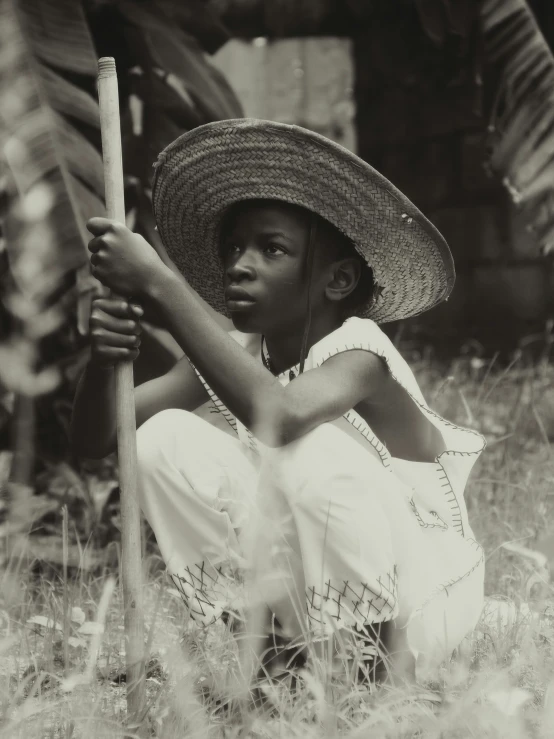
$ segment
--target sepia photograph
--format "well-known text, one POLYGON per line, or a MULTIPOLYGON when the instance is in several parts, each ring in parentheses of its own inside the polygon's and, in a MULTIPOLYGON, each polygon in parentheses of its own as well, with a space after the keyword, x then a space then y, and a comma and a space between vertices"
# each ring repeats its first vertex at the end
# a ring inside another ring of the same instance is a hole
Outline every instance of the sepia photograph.
POLYGON ((553 0, 0 0, 0 735, 1 739, 546 739, 554 736, 554 18, 553 0))

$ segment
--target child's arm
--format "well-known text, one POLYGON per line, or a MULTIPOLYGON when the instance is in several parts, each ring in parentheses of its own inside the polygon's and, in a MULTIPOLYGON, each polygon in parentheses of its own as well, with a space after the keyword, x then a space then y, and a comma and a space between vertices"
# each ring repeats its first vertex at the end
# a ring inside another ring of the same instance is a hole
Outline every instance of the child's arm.
POLYGON ((236 417, 263 442, 270 446, 280 446, 302 435, 322 422, 337 418, 372 393, 379 394, 381 378, 386 377, 386 370, 378 358, 368 352, 349 352, 293 383, 286 389, 258 362, 238 345, 211 317, 196 300, 192 291, 159 258, 146 241, 119 224, 99 217, 88 222, 88 229, 97 236, 88 246, 92 252, 93 274, 118 294, 138 296, 139 301, 149 300, 164 319, 164 324, 216 394, 236 417))
POLYGON ((376 355, 363 351, 352 351, 332 357, 319 368, 299 377, 285 388, 261 364, 245 351, 203 311, 197 307, 187 290, 173 278, 161 278, 157 286, 152 286, 151 297, 165 317, 168 329, 199 370, 211 388, 233 414, 263 442, 270 446, 281 446, 298 438, 322 423, 336 419, 372 394, 378 395, 389 375, 384 364, 376 355))
POLYGON ((232 331, 234 328, 232 321, 216 311, 197 293, 195 292, 170 258, 158 235, 156 243, 151 244, 162 260, 171 270, 193 293, 198 301, 211 316, 215 321, 219 325, 227 331, 232 331))

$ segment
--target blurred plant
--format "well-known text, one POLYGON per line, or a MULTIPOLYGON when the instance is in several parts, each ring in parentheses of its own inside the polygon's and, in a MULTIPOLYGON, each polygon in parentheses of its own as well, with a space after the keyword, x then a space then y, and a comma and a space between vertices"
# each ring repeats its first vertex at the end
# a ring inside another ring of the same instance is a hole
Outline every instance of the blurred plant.
MULTIPOLYGON (((240 106, 221 74, 205 60, 204 48, 213 53, 227 38, 223 28, 199 0, 114 0, 110 2, 63 0, 2 0, 2 23, 14 28, 0 59, 0 81, 3 99, 1 138, 11 140, 13 146, 23 140, 29 148, 31 165, 24 187, 44 177, 52 180, 57 214, 56 247, 51 256, 56 265, 63 264, 62 273, 72 276, 79 269, 79 293, 92 288, 85 246, 89 238, 83 223, 90 215, 103 213, 103 180, 98 109, 95 90, 97 57, 105 55, 115 56, 120 87, 125 170, 127 177, 129 208, 136 209, 137 225, 150 226, 149 209, 148 194, 152 164, 158 152, 181 132, 211 120, 241 116, 240 106), (25 69, 19 74, 16 61, 25 69), (22 106, 21 94, 28 95, 22 106), (37 119, 40 123, 37 129, 32 125, 37 119), (14 71, 19 79, 14 85, 14 71)), ((86 309, 80 317, 80 329, 86 330, 86 309)))
POLYGON ((3 482, 8 504, 2 534, 7 548, 3 554, 18 553, 22 537, 34 517, 36 500, 32 498, 32 478, 34 462, 34 398, 52 391, 59 383, 59 369, 54 366, 45 366, 40 355, 40 345, 43 338, 59 328, 65 318, 59 304, 48 302, 49 290, 58 277, 55 266, 49 264, 54 242, 52 224, 54 199, 50 185, 43 182, 25 188, 24 176, 31 164, 28 150, 22 142, 18 147, 6 146, 5 152, 10 176, 9 189, 18 195, 11 210, 9 238, 18 246, 14 267, 18 274, 18 287, 8 292, 5 301, 13 320, 14 330, 0 346, 0 382, 2 388, 9 389, 15 399, 12 426, 12 451, 9 478, 3 482))
MULTIPOLYGON (((47 448, 58 455, 65 444, 52 444, 53 426, 66 425, 70 403, 66 399, 85 360, 76 330, 86 334, 90 296, 97 285, 90 275, 86 247, 89 236, 85 228, 86 218, 104 213, 102 163, 96 85, 97 57, 107 55, 116 57, 120 90, 127 202, 131 224, 163 252, 152 218, 150 204, 150 180, 153 161, 160 150, 182 132, 208 121, 242 115, 241 107, 222 75, 206 59, 205 51, 214 52, 228 37, 220 23, 200 0, 113 0, 109 2, 70 0, 0 0, 1 47, 0 52, 0 140, 6 161, 17 165, 17 188, 42 235, 24 258, 17 233, 16 201, 13 197, 4 209, 3 226, 5 230, 3 280, 17 290, 2 307, 8 322, 21 307, 14 296, 31 288, 41 292, 38 302, 49 308, 40 310, 41 329, 38 353, 42 361, 57 361, 57 382, 50 368, 41 380, 59 388, 55 396, 49 395, 47 416, 39 426, 48 430, 47 448), (46 207, 51 210, 49 242, 43 222, 46 207), (23 150, 27 158, 25 167, 19 166, 23 150)), ((14 362, 3 361, 0 381, 10 390, 16 375, 20 384, 30 380, 14 362)), ((10 327, 0 325, 0 340, 6 338, 10 327)), ((20 360, 28 347, 19 338, 20 360)), ((4 175, 2 188, 5 193, 8 184, 4 175)), ((1 417, 9 415, 3 403, 1 417)))
POLYGON ((490 168, 493 173, 501 177, 514 202, 525 209, 530 230, 535 232, 543 254, 554 252, 554 57, 526 1, 522 0, 484 0, 481 13, 487 63, 487 81, 494 94, 489 123, 490 168))
POLYGON ((110 539, 100 522, 103 514, 91 489, 113 490, 113 465, 108 465, 110 481, 88 476, 78 485, 60 459, 67 460, 66 433, 75 383, 88 356, 85 341, 91 295, 98 285, 90 276, 86 245, 90 237, 84 225, 89 217, 105 213, 102 157, 96 89, 97 59, 101 56, 115 56, 119 81, 127 204, 132 228, 142 232, 165 258, 151 215, 150 182, 153 161, 160 150, 180 133, 211 120, 242 116, 240 105, 222 75, 207 60, 205 52, 215 52, 227 39, 227 33, 201 0, 0 0, 0 145, 2 149, 0 271, 0 448, 11 447, 9 480, 2 483, 11 500, 11 513, 2 530, 23 530, 32 520, 43 519, 43 529, 61 502, 67 503, 80 535, 86 540, 93 530, 100 539, 110 539), (44 501, 32 495, 34 484, 50 493, 44 501))
POLYGON ((422 25, 429 38, 446 52, 453 44, 460 63, 468 52, 473 59, 473 70, 476 93, 476 111, 488 115, 488 158, 485 164, 490 173, 500 178, 515 204, 524 209, 529 230, 536 234, 539 247, 543 254, 554 252, 554 57, 547 41, 543 35, 527 0, 415 0, 422 25))

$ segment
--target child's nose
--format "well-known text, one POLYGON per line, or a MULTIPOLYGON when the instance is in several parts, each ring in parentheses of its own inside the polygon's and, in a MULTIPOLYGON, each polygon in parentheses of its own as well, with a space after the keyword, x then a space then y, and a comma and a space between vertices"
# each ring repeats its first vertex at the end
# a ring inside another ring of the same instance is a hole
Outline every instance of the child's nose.
POLYGON ((227 267, 227 275, 232 280, 240 279, 242 277, 246 277, 252 279, 256 274, 253 256, 248 252, 250 251, 246 250, 239 255, 238 255, 232 263, 227 267))

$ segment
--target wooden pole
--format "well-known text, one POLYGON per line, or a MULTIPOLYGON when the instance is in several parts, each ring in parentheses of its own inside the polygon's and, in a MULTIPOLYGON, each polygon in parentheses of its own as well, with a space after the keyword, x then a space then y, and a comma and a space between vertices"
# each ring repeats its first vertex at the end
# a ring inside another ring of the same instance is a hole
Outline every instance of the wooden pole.
MULTIPOLYGON (((122 575, 126 644, 126 666, 128 721, 137 733, 141 734, 142 715, 145 709, 144 642, 144 624, 142 594, 142 577, 140 512, 137 495, 136 424, 134 397, 133 364, 130 360, 116 364, 115 371, 116 406, 122 543, 122 575)), ((98 87, 104 171, 106 205, 109 218, 125 223, 124 189, 117 75, 114 58, 104 57, 98 61, 98 87)))

